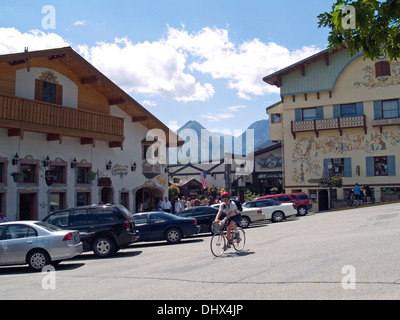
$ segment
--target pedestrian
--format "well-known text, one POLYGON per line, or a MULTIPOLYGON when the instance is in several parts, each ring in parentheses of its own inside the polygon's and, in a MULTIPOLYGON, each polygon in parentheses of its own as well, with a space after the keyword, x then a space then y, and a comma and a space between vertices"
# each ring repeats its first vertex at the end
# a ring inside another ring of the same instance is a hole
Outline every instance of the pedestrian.
POLYGON ((356 205, 359 205, 360 204, 361 196, 361 189, 358 184, 357 182, 353 188, 355 198, 356 202, 356 205))
POLYGON ((163 211, 167 213, 171 213, 172 204, 171 203, 168 199, 168 197, 165 197, 163 202, 162 203, 162 207, 163 211))
POLYGON ((370 188, 367 184, 365 187, 365 191, 367 200, 368 205, 369 204, 371 203, 371 199, 372 193, 370 188))
POLYGON ((177 214, 181 212, 183 208, 182 209, 182 205, 178 197, 175 197, 174 202, 174 214, 177 214))
POLYGON ((7 222, 7 218, 5 217, 3 212, 0 212, 0 223, 7 222))

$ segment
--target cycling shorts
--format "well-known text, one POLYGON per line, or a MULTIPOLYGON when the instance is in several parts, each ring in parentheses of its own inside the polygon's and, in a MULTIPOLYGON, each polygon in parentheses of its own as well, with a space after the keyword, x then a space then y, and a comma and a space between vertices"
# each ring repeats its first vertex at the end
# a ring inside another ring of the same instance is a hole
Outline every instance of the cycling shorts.
POLYGON ((229 226, 229 225, 233 220, 236 224, 236 226, 238 226, 241 219, 241 214, 237 214, 237 215, 230 217, 227 221, 227 226, 229 226))

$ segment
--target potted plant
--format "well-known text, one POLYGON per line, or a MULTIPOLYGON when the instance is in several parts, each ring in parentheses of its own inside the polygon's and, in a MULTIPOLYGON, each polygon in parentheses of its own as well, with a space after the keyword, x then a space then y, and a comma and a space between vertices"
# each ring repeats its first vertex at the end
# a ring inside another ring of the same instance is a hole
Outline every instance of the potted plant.
POLYGON ((14 172, 10 174, 13 178, 14 182, 15 182, 19 183, 24 181, 24 173, 22 172, 14 172))

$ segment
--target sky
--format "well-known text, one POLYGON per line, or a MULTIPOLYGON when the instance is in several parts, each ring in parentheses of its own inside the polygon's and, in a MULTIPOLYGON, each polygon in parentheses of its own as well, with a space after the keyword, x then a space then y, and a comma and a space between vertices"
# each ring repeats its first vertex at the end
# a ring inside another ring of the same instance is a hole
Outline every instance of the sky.
POLYGON ((196 120, 209 130, 231 134, 246 129, 255 121, 267 119, 266 108, 280 100, 279 89, 263 82, 262 78, 322 50, 326 49, 329 30, 318 28, 318 14, 330 10, 333 1, 323 0, 282 0, 278 1, 264 0, 133 0, 129 1, 89 0, 80 1, 2 0, 0 4, 0 54, 22 52, 26 46, 30 51, 70 46, 80 54, 165 124, 175 130, 191 120, 196 120))

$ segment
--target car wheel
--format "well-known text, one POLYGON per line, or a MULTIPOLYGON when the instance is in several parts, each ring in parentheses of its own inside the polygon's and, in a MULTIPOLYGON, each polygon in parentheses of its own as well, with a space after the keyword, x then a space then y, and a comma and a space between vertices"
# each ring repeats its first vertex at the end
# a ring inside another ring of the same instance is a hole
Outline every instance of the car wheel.
POLYGON ((297 212, 298 210, 298 215, 301 216, 305 216, 308 212, 307 208, 303 206, 299 206, 301 207, 298 207, 297 212))
POLYGON ((249 217, 242 216, 242 217, 239 222, 239 227, 244 228, 248 228, 250 223, 251 223, 251 221, 249 217))
POLYGON ((172 228, 167 230, 165 238, 168 243, 171 244, 175 244, 180 242, 182 238, 182 235, 180 230, 176 228, 172 228))
POLYGON ((111 238, 104 236, 95 239, 92 244, 92 249, 95 254, 100 257, 108 257, 114 255, 116 252, 116 246, 114 242, 111 238))
POLYGON ((38 272, 42 271, 43 268, 50 263, 50 258, 48 254, 43 250, 35 250, 31 252, 30 252, 27 258, 27 262, 31 270, 38 272))
POLYGON ((272 219, 270 219, 274 222, 282 222, 285 218, 285 216, 283 212, 281 211, 277 211, 272 214, 272 219))

